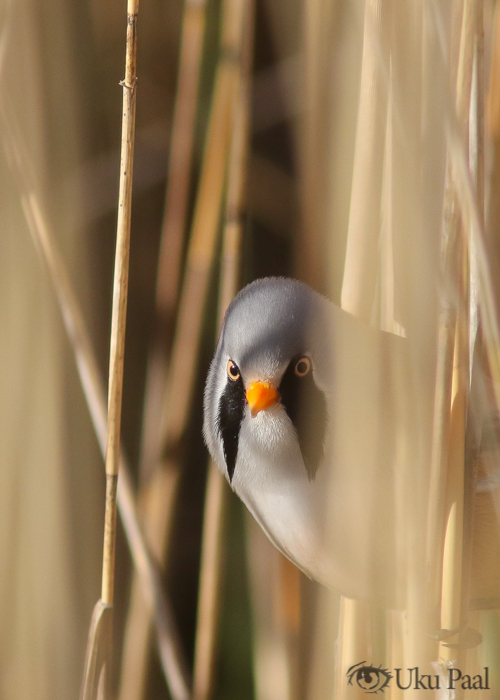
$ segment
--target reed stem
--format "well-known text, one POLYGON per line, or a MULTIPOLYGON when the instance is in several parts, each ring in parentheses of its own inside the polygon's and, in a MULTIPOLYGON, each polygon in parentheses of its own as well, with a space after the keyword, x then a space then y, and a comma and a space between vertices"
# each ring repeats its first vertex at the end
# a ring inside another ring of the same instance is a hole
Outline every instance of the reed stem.
POLYGON ((119 462, 122 397, 126 319, 132 198, 133 154, 135 131, 136 91, 137 22, 138 0, 128 0, 127 13, 126 66, 123 88, 123 108, 121 157, 116 249, 113 294, 108 400, 108 431, 106 455, 106 498, 102 585, 101 598, 105 604, 112 606, 114 595, 114 569, 116 530, 116 498, 119 462))
POLYGON ((125 79, 122 83, 123 91, 122 135, 116 248, 113 292, 108 399, 108 411, 106 459, 106 493, 101 600, 96 605, 110 611, 108 625, 101 628, 108 633, 98 635, 98 627, 91 628, 89 636, 84 677, 82 688, 82 698, 90 700, 95 693, 108 698, 110 694, 110 681, 112 657, 112 611, 114 596, 114 577, 118 473, 120 460, 120 436, 127 301, 132 195, 133 153, 135 132, 137 27, 138 0, 128 0, 125 79), (100 664, 92 671, 92 662, 100 664), (98 658, 101 652, 102 660, 98 658))

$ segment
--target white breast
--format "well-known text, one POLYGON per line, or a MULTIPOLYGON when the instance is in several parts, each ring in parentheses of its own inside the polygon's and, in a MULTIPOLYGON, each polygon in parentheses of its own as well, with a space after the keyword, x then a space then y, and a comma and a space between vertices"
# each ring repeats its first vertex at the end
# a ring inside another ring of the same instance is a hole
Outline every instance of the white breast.
POLYGON ((253 418, 247 413, 240 428, 238 456, 232 486, 274 544, 307 574, 325 583, 331 581, 331 559, 328 555, 325 535, 326 525, 324 516, 326 487, 325 470, 320 469, 314 481, 309 481, 295 430, 283 407, 276 405, 253 418))

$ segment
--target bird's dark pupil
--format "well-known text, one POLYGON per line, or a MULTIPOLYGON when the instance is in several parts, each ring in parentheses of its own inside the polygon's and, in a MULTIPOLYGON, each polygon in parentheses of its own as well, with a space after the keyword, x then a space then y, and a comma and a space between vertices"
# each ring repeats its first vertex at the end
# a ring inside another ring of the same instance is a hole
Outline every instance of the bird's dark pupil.
POLYGON ((297 366, 297 371, 301 374, 305 373, 307 370, 307 363, 304 361, 300 361, 297 366))
POLYGON ((233 378, 237 378, 238 374, 238 370, 235 364, 232 364, 230 368, 230 374, 233 378))

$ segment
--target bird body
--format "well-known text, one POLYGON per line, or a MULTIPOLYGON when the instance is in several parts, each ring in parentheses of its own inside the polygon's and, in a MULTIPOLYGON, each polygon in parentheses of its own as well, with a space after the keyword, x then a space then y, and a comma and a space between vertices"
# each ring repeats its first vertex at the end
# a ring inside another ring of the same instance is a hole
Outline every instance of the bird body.
POLYGON ((309 576, 352 597, 371 598, 392 607, 400 606, 401 572, 405 572, 404 514, 397 512, 398 468, 403 474, 412 448, 408 445, 410 410, 394 387, 402 379, 409 382, 405 339, 367 327, 301 282, 282 278, 267 278, 248 285, 235 298, 228 309, 206 383, 204 436, 214 461, 276 547, 309 576))

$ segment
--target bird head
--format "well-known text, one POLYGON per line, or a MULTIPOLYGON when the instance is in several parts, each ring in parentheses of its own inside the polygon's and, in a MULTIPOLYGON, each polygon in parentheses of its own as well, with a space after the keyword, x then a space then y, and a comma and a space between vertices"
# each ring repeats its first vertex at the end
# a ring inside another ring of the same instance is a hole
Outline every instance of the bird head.
POLYGON ((325 394, 327 368, 329 359, 326 324, 322 323, 325 300, 302 283, 285 278, 267 278, 250 284, 236 296, 226 313, 217 348, 206 383, 204 433, 212 457, 231 483, 237 472, 239 481, 247 477, 241 472, 259 460, 265 463, 268 470, 278 469, 288 460, 289 470, 300 469, 312 480, 322 460, 327 413, 325 394))

